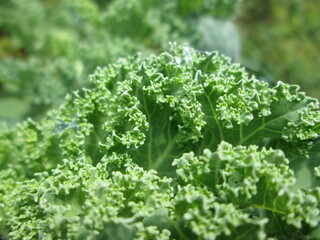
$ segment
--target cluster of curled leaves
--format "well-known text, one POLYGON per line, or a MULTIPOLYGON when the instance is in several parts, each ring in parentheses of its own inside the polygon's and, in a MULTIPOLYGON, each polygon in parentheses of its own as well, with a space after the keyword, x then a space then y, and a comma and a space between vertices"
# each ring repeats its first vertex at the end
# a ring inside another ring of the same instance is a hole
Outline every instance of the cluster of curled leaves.
POLYGON ((1 130, 0 139, 0 238, 7 239, 187 239, 317 239, 320 235, 320 181, 319 142, 320 116, 318 100, 309 97, 299 91, 298 87, 279 82, 275 87, 271 88, 266 83, 249 76, 243 68, 214 52, 197 52, 187 46, 173 46, 171 51, 142 60, 138 55, 97 70, 91 77, 94 88, 81 90, 68 96, 64 105, 48 114, 40 123, 29 120, 13 129, 1 130))

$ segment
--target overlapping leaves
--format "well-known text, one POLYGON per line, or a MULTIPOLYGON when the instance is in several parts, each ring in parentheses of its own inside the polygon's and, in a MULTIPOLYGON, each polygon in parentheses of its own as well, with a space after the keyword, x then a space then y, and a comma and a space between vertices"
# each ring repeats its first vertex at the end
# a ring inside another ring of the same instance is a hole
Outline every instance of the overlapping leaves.
MULTIPOLYGON (((317 182, 307 187, 300 187, 298 175, 293 171, 296 159, 306 163, 314 156, 317 150, 318 132, 320 122, 318 101, 299 92, 297 87, 281 83, 271 89, 267 84, 249 76, 244 69, 216 53, 197 52, 187 46, 174 46, 171 52, 141 60, 138 56, 119 60, 118 63, 96 71, 91 77, 94 88, 80 91, 68 96, 65 104, 38 123, 30 120, 17 128, 1 133, 1 173, 0 196, 2 235, 14 239, 25 237, 85 239, 109 238, 114 239, 186 239, 190 238, 209 239, 265 239, 271 237, 286 239, 302 238, 311 234, 315 235, 319 220, 320 191, 317 182)), ((308 174, 318 175, 318 168, 307 168, 308 174)))

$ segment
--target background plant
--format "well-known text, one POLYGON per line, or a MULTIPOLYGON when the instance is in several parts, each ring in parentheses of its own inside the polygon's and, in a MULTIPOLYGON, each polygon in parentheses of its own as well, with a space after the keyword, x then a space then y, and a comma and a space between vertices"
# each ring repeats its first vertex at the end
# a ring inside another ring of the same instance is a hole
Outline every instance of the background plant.
POLYGON ((254 70, 255 74, 265 78, 274 83, 280 80, 290 83, 298 84, 312 96, 319 98, 319 83, 320 85, 319 77, 320 73, 318 67, 320 63, 319 50, 319 24, 320 18, 318 13, 320 6, 318 1, 305 1, 297 0, 291 1, 285 0, 275 1, 271 0, 263 1, 248 1, 243 2, 241 6, 242 12, 237 22, 242 36, 242 50, 243 64, 254 70))
MULTIPOLYGON (((29 116, 38 119, 51 108, 59 106, 62 102, 66 93, 89 85, 87 78, 97 66, 103 66, 114 61, 119 58, 131 55, 139 51, 145 54, 152 52, 157 52, 167 49, 169 41, 197 43, 199 36, 196 30, 202 15, 224 19, 232 17, 236 11, 238 0, 228 1, 214 0, 206 1, 200 0, 191 2, 182 0, 176 1, 166 1, 162 0, 150 1, 139 0, 121 1, 100 1, 88 0, 74 1, 68 0, 46 1, 33 0, 29 1, 19 0, 1 2, 0 9, 0 83, 1 93, 0 106, 2 118, 14 123, 29 116)), ((201 44, 203 48, 209 50, 207 45, 201 44)))

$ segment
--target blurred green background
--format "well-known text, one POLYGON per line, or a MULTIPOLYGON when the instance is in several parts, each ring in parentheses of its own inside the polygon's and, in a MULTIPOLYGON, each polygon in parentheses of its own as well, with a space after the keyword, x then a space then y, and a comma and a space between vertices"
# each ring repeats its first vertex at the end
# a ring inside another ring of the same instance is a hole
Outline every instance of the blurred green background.
POLYGON ((99 66, 104 66, 121 58, 140 52, 142 56, 163 51, 169 48, 169 42, 187 43, 201 51, 211 51, 216 50, 231 57, 233 61, 242 63, 251 73, 273 85, 278 80, 299 85, 309 95, 320 98, 320 43, 320 1, 315 0, 160 0, 6 0, 0 0, 0 118, 11 125, 29 117, 40 119, 49 110, 59 106, 68 92, 85 87, 90 87, 89 75, 99 66))
POLYGON ((241 7, 242 11, 237 20, 242 39, 242 63, 246 66, 257 72, 257 74, 274 82, 279 80, 294 84, 299 84, 304 92, 314 97, 320 98, 320 0, 248 0, 243 2, 241 7))

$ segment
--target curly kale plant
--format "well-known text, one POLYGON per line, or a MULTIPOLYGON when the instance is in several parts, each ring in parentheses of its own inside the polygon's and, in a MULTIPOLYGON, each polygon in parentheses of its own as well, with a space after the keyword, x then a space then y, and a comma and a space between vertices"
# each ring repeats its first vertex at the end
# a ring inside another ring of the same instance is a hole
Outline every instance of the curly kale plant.
POLYGON ((28 120, 15 129, 9 129, 0 133, 0 236, 5 239, 205 239, 316 239, 320 237, 320 181, 319 142, 320 114, 318 101, 298 91, 298 87, 280 82, 273 88, 247 74, 243 68, 215 52, 197 52, 187 46, 174 47, 171 52, 141 60, 139 56, 120 60, 115 64, 97 70, 90 78, 95 88, 85 89, 68 96, 65 104, 50 113, 40 122, 28 120))

